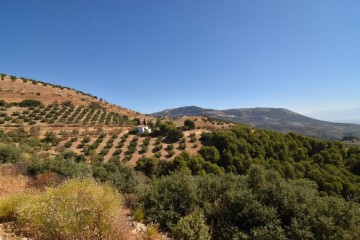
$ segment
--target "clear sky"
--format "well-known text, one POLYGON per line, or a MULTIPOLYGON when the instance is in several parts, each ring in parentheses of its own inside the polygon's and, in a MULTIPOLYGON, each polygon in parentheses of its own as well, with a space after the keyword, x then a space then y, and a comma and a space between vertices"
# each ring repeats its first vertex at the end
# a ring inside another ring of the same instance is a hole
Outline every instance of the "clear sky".
POLYGON ((248 107, 283 107, 302 113, 333 109, 355 108, 360 106, 360 0, 56 0, 0 0, 0 72, 22 76, 75 88, 123 106, 145 113, 158 111, 169 108, 191 105, 218 109, 248 107))

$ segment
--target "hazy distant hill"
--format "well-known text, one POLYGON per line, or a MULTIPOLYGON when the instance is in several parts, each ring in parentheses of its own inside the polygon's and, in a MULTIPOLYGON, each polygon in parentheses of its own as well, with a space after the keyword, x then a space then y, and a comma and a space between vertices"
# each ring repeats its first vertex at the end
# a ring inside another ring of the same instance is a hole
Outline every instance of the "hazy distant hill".
POLYGON ((360 137, 360 125, 356 124, 349 124, 328 122, 310 118, 283 108, 246 108, 222 110, 206 109, 194 106, 188 106, 172 109, 167 109, 163 111, 151 114, 155 116, 167 116, 171 117, 190 116, 207 116, 240 123, 253 125, 257 127, 269 129, 282 132, 293 132, 304 135, 330 139, 341 139, 342 137, 351 135, 360 137))

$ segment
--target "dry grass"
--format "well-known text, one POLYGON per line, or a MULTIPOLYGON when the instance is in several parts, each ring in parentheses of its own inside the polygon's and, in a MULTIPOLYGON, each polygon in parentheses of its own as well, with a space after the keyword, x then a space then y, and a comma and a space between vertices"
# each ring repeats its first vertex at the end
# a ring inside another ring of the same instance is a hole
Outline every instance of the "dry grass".
POLYGON ((0 199, 5 197, 11 194, 18 193, 23 191, 26 189, 29 178, 22 175, 21 174, 18 168, 14 165, 13 165, 3 164, 5 165, 0 165, 0 199))
POLYGON ((30 179, 28 182, 27 186, 31 188, 35 188, 41 190, 43 190, 48 187, 54 187, 60 184, 61 184, 64 179, 59 175, 53 172, 47 172, 43 173, 40 173, 36 175, 34 179, 30 179))
POLYGON ((90 179, 79 180, 76 179, 67 181, 55 188, 47 188, 43 193, 35 193, 24 192, 6 197, 0 201, 0 219, 14 220, 22 226, 22 230, 27 230, 28 233, 36 238, 43 239, 53 239, 57 238, 62 239, 102 239, 106 238, 113 239, 118 239, 118 235, 112 238, 112 234, 117 234, 113 230, 116 218, 120 215, 122 204, 122 198, 112 187, 98 183, 90 179))
MULTIPOLYGON (((53 187, 59 184, 62 180, 59 176, 53 173, 46 173, 37 175, 34 179, 23 176, 17 166, 5 164, 0 166, 0 202, 2 202, 2 206, 0 210, 8 216, 2 216, 2 221, 15 221, 15 212, 16 206, 20 205, 24 206, 26 199, 33 199, 33 197, 44 193, 44 190, 48 187, 53 187), (8 199, 8 204, 4 204, 4 200, 8 199)), ((122 210, 121 213, 109 219, 110 227, 106 235, 101 239, 136 240, 145 239, 141 233, 132 233, 132 228, 131 223, 128 218, 129 210, 122 210)), ((0 239, 24 239, 20 235, 31 236, 42 236, 44 233, 39 232, 27 222, 26 224, 17 221, 13 222, 5 223, 10 226, 6 232, 4 228, 4 224, 0 226, 0 239)), ((92 239, 90 236, 80 235, 78 239, 92 239)), ((24 214, 31 219, 36 213, 27 212, 32 216, 24 214)), ((127 201, 136 201, 134 196, 130 196, 131 200, 126 198, 127 201)), ((34 204, 37 206, 39 204, 33 202, 29 205, 34 204)))

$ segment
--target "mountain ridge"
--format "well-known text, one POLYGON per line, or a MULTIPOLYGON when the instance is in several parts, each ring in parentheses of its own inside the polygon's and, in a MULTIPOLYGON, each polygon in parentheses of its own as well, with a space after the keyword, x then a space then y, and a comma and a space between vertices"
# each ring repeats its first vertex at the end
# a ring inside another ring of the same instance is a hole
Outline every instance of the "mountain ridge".
POLYGON ((239 123, 251 125, 257 127, 283 132, 294 132, 302 135, 335 140, 339 140, 346 136, 360 136, 360 124, 337 123, 320 120, 305 116, 285 108, 270 108, 266 107, 246 108, 236 108, 221 110, 211 109, 207 109, 196 106, 185 106, 166 110, 150 114, 154 116, 179 117, 184 116, 206 116, 239 123))

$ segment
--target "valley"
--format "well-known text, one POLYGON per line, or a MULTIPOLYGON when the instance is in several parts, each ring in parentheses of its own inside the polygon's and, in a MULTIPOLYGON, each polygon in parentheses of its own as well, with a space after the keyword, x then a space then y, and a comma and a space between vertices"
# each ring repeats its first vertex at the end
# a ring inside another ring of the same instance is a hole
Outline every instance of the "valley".
POLYGON ((9 239, 52 239, 57 238, 68 239, 194 239, 196 232, 187 230, 190 223, 196 231, 201 232, 201 239, 233 239, 240 235, 248 239, 258 237, 279 236, 283 239, 301 239, 306 235, 318 239, 355 239, 359 236, 360 152, 355 131, 345 132, 353 126, 322 122, 302 116, 284 109, 238 109, 219 111, 189 107, 148 115, 118 106, 79 91, 32 80, 1 74, 0 86, 0 236, 9 239), (236 123, 237 118, 246 120, 246 124, 236 123), (342 142, 330 140, 342 136, 342 142), (303 135, 295 134, 296 126, 303 135), (140 134, 139 129, 148 129, 140 134))

